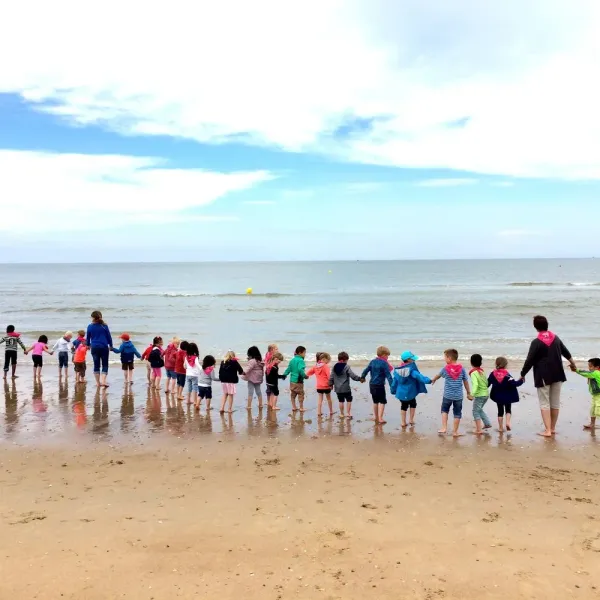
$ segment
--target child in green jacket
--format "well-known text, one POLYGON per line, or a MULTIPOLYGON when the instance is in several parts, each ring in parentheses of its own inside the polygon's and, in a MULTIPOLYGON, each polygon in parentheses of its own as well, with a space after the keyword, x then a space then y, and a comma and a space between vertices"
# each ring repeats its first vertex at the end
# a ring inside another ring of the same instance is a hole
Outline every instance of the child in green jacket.
POLYGON ((298 399, 300 412, 305 412, 304 404, 305 394, 303 381, 307 378, 305 361, 306 349, 304 346, 298 346, 295 351, 295 354, 284 373, 284 376, 290 375, 290 393, 293 413, 297 411, 296 399, 298 399))
POLYGON ((593 358, 588 361, 588 371, 578 369, 571 367, 571 370, 588 379, 588 385, 592 398, 590 414, 590 423, 583 426, 586 430, 595 430, 596 424, 596 417, 600 417, 600 358, 593 358))

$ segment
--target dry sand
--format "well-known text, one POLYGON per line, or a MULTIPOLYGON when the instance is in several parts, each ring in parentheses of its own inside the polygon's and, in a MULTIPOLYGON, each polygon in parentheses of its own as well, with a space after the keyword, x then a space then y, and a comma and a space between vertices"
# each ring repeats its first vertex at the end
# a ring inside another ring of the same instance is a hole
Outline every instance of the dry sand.
POLYGON ((399 431, 398 404, 389 404, 390 423, 382 430, 366 420, 370 408, 364 390, 357 393, 355 423, 316 420, 311 396, 311 412, 303 419, 293 419, 284 409, 274 422, 266 416, 237 411, 231 421, 196 415, 145 392, 139 372, 134 396, 123 396, 115 373, 107 394, 75 393, 72 386, 59 390, 51 376, 36 400, 25 378, 6 389, 0 443, 2 473, 0 503, 1 599, 166 599, 177 598, 240 599, 343 599, 600 598, 600 486, 600 450, 597 436, 580 430, 589 402, 581 381, 571 378, 566 390, 561 433, 556 440, 543 440, 534 435, 540 419, 530 383, 517 410, 513 435, 493 434, 482 439, 438 437, 439 399, 437 393, 420 403, 416 430, 399 431))

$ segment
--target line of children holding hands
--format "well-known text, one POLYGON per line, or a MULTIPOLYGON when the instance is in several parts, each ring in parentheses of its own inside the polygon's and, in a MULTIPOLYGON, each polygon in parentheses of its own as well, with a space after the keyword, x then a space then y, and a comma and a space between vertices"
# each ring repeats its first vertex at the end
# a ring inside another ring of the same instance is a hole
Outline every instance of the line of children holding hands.
MULTIPOLYGON (((483 358, 477 353, 471 357, 471 369, 469 373, 458 363, 459 353, 452 348, 444 352, 446 366, 432 379, 421 374, 416 363, 420 359, 408 350, 401 355, 402 364, 395 368, 389 363, 390 350, 384 346, 377 348, 377 355, 358 376, 348 364, 349 356, 345 351, 338 354, 338 362, 330 369, 331 356, 325 352, 317 353, 315 366, 307 370, 305 362, 306 348, 299 345, 285 372, 279 375, 279 364, 284 360, 276 344, 269 345, 264 361, 258 348, 254 345, 248 349, 246 368, 242 367, 233 351, 228 351, 216 373, 216 359, 209 354, 200 361, 198 346, 192 342, 182 341, 175 336, 163 350, 163 339, 158 335, 141 355, 125 332, 120 337, 122 344, 112 351, 120 355, 126 385, 133 384, 134 358, 146 360, 149 384, 159 390, 164 366, 167 379, 165 391, 183 400, 186 387, 188 403, 199 409, 202 400, 206 400, 206 409, 211 410, 212 382, 221 382, 223 392, 220 412, 232 412, 233 402, 240 376, 248 383, 248 410, 256 394, 259 408, 263 406, 261 384, 266 380, 267 408, 278 411, 279 381, 290 377, 290 394, 293 411, 305 412, 304 380, 315 375, 318 398, 317 414, 322 417, 323 401, 327 401, 330 417, 334 414, 331 393, 334 389, 338 399, 341 418, 352 419, 352 401, 351 380, 363 382, 370 376, 369 387, 373 402, 373 419, 376 424, 384 424, 386 400, 385 381, 389 383, 391 392, 401 403, 401 427, 414 426, 418 394, 427 393, 426 385, 433 384, 442 377, 445 381, 441 410, 442 426, 438 433, 447 434, 450 408, 453 412, 453 436, 458 437, 464 396, 463 387, 473 404, 474 434, 481 435, 492 426, 484 408, 489 398, 498 405, 498 431, 512 430, 512 404, 519 402, 518 388, 525 382, 524 377, 516 381, 507 370, 508 362, 505 357, 497 357, 493 371, 486 377, 482 368, 483 358)), ((59 377, 68 370, 69 352, 72 352, 77 384, 85 381, 87 344, 84 331, 80 330, 76 339, 72 341, 73 333, 67 332, 49 349, 47 336, 43 335, 29 348, 25 347, 11 324, 0 343, 6 343, 4 379, 12 365, 12 377, 16 378, 16 361, 17 345, 21 346, 25 354, 32 353, 35 380, 40 381, 44 353, 59 353, 59 377)), ((596 417, 600 417, 600 358, 588 360, 588 370, 571 369, 587 379, 592 400, 589 424, 584 425, 586 429, 595 429, 596 417)))

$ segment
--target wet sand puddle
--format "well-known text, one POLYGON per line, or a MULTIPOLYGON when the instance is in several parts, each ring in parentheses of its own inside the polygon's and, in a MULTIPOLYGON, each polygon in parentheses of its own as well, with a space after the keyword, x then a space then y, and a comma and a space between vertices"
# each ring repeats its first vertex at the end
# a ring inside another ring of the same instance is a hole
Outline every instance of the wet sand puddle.
POLYGON ((419 399, 416 427, 400 428, 400 409, 398 400, 389 396, 385 426, 377 426, 370 420, 372 407, 366 385, 354 389, 353 420, 340 418, 338 404, 333 394, 335 415, 318 418, 316 410, 316 394, 312 386, 307 386, 306 413, 292 413, 288 392, 282 388, 279 411, 258 410, 256 398, 251 412, 246 409, 246 385, 239 384, 233 414, 219 414, 220 388, 214 385, 213 411, 207 412, 203 404, 200 413, 161 391, 150 390, 145 379, 139 377, 130 392, 126 392, 122 382, 113 376, 110 388, 97 388, 94 382, 76 386, 72 378, 60 384, 56 375, 46 374, 43 384, 34 386, 30 376, 4 382, 4 402, 0 404, 0 442, 27 445, 80 441, 122 443, 139 443, 171 437, 191 439, 197 436, 212 436, 221 439, 225 436, 262 436, 282 438, 335 436, 345 438, 374 438, 402 443, 409 447, 415 444, 441 444, 479 447, 484 446, 529 447, 546 443, 546 447, 587 447, 598 442, 600 436, 581 430, 588 417, 589 399, 583 388, 571 382, 566 386, 558 436, 554 441, 540 440, 536 434, 540 427, 537 397, 530 383, 526 384, 520 403, 514 407, 513 432, 501 434, 496 429, 496 405, 490 401, 485 407, 494 426, 487 435, 478 438, 472 434, 471 404, 465 399, 461 429, 465 436, 455 440, 450 436, 438 436, 441 386, 419 399))

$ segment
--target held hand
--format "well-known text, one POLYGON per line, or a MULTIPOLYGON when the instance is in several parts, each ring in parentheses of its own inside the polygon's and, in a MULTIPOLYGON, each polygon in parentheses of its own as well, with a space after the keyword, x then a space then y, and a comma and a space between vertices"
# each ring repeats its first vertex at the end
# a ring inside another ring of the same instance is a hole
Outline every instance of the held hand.
POLYGON ((522 380, 523 384, 526 380, 525 377, 522 376, 520 379, 521 382, 522 380))
POLYGON ((366 378, 361 378, 359 381, 364 384, 366 380, 364 379, 366 378))
POLYGON ((473 401, 473 397, 472 394, 468 394, 467 397, 469 401, 473 401))

